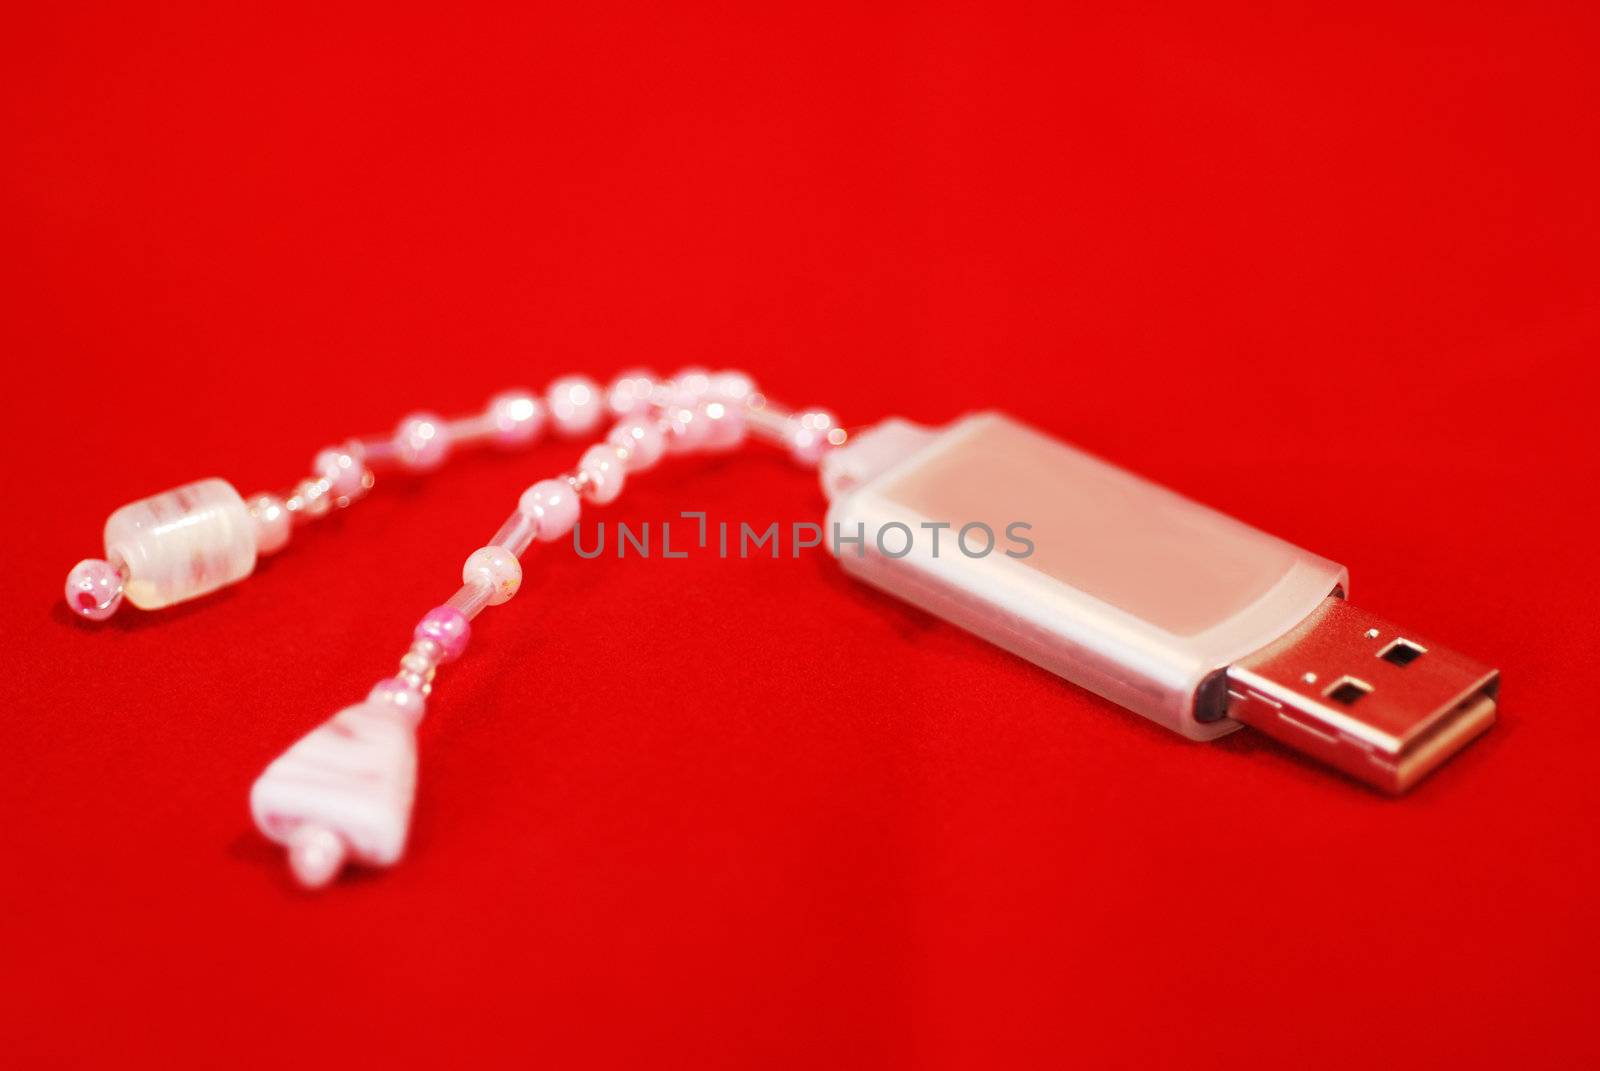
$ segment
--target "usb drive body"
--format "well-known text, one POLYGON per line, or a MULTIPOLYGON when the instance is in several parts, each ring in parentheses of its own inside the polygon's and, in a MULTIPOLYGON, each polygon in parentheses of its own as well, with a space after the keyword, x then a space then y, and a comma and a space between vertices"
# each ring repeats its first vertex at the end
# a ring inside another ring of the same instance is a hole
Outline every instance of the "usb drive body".
POLYGON ((827 542, 846 571, 1191 739, 1208 740, 1250 724, 1384 789, 1401 791, 1493 722, 1496 675, 1492 670, 1409 636, 1398 660, 1391 646, 1403 638, 1385 622, 1346 608, 1346 569, 1005 417, 983 412, 934 430, 893 419, 861 433, 824 460, 822 482, 830 501, 827 542))

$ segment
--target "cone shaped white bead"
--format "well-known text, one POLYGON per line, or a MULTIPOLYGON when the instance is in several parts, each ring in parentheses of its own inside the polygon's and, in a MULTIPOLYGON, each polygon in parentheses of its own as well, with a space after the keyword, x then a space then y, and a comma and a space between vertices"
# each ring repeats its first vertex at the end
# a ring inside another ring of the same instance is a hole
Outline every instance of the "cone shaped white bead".
POLYGON ((251 792, 251 809, 256 825, 266 837, 291 847, 296 873, 308 884, 320 884, 332 878, 344 854, 331 848, 331 834, 357 863, 386 867, 401 859, 407 838, 416 777, 417 758, 414 731, 406 714, 387 702, 366 701, 346 708, 305 736, 271 764, 256 781, 251 792))

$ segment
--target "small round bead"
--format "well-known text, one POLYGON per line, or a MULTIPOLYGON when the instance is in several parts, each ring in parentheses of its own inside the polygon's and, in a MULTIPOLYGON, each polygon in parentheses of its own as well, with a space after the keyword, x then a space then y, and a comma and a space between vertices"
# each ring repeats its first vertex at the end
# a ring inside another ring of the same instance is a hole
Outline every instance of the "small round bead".
POLYGON ((332 507, 328 484, 320 478, 308 478, 299 482, 294 489, 291 497, 297 501, 299 512, 310 518, 318 518, 327 514, 332 507))
POLYGON ((635 369, 623 373, 613 381, 607 392, 607 408, 614 417, 624 417, 640 413, 648 409, 656 384, 655 374, 646 369, 635 369))
POLYGON ((537 538, 547 543, 565 536, 577 522, 580 507, 577 495, 563 479, 547 479, 536 483, 524 491, 519 500, 518 510, 538 521, 537 538))
POLYGON ((403 686, 417 692, 425 697, 431 692, 430 674, 416 672, 402 667, 396 674, 395 679, 403 686))
POLYGON ((123 598, 123 579, 118 570, 107 561, 96 559, 86 559, 76 564, 69 572, 65 585, 65 599, 71 611, 86 619, 99 622, 108 618, 119 608, 123 598))
POLYGON ((627 461, 624 450, 611 443, 600 443, 589 448, 581 457, 578 468, 579 473, 587 477, 585 496, 596 504, 607 504, 615 500, 624 486, 627 461))
POLYGON ((705 445, 708 450, 727 450, 738 446, 743 441, 745 434, 744 410, 741 406, 713 399, 700 407, 700 417, 705 421, 707 429, 705 445))
POLYGON ((711 393, 727 402, 742 404, 755 393, 755 382, 745 373, 734 370, 719 372, 711 378, 711 393))
POLYGON ((430 413, 419 413, 406 417, 397 427, 393 442, 396 458, 403 467, 415 471, 433 470, 443 463, 449 452, 449 437, 445 422, 442 418, 430 413))
POLYGON ((399 661, 400 670, 407 674, 413 674, 423 679, 430 679, 430 675, 436 668, 435 659, 427 652, 412 648, 399 661))
POLYGON ((388 678, 377 683, 368 694, 368 702, 387 704, 401 713, 413 727, 420 722, 425 712, 426 698, 420 690, 397 678, 388 678))
POLYGON ((495 444, 504 448, 513 448, 526 445, 538 436, 543 427, 545 414, 543 405, 535 395, 528 391, 519 389, 502 393, 494 397, 489 404, 488 417, 494 429, 493 436, 495 444))
POLYGON ((673 382, 675 396, 682 403, 687 405, 706 396, 712 390, 712 379, 708 371, 699 367, 691 367, 680 370, 675 376, 673 382))
POLYGON ((592 380, 581 376, 568 376, 556 380, 548 386, 546 397, 550 415, 558 431, 568 438, 584 435, 593 430, 602 417, 602 399, 599 386, 592 380))
POLYGON ((333 496, 341 498, 356 498, 364 489, 365 470, 358 446, 352 449, 353 443, 341 446, 325 448, 316 455, 312 463, 312 472, 317 476, 328 480, 333 496))
POLYGON ((255 527, 256 549, 258 554, 265 555, 277 552, 288 542, 292 528, 292 519, 281 497, 268 493, 261 493, 248 500, 247 507, 255 527))
POLYGON ((788 429, 788 441, 792 457, 801 464, 815 465, 830 445, 828 434, 838 426, 832 414, 824 410, 815 409, 806 411, 791 419, 788 429))
POLYGON ((440 662, 455 661, 464 651, 470 638, 470 622, 460 610, 449 606, 438 606, 426 613, 415 628, 414 635, 415 640, 428 640, 438 644, 440 651, 440 662))
POLYGON ((338 873, 344 863, 348 848, 343 838, 335 832, 313 822, 305 822, 295 829, 287 841, 288 860, 292 872, 301 885, 307 888, 317 888, 327 885, 338 873))
POLYGON ((659 460, 665 448, 665 441, 662 433, 653 421, 630 419, 618 423, 608 435, 607 441, 614 445, 626 448, 629 452, 628 469, 633 472, 642 471, 653 467, 659 460))
POLYGON ((696 408, 675 405, 668 408, 664 415, 668 425, 666 440, 667 451, 674 454, 687 453, 698 449, 704 445, 709 431, 709 425, 704 415, 696 408))
POLYGON ((499 605, 508 601, 515 595, 521 584, 522 571, 517 558, 501 547, 490 546, 481 548, 470 555, 463 567, 463 583, 487 584, 489 588, 488 605, 499 605))

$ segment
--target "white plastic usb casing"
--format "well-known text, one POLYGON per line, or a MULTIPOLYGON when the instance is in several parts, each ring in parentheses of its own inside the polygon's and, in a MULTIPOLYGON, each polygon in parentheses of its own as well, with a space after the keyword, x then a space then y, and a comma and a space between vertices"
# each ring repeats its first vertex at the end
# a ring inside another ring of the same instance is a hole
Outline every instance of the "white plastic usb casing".
POLYGON ((1211 739, 1240 728, 1241 719, 1391 792, 1404 789, 1493 722, 1495 672, 1446 651, 1418 670, 1407 669, 1386 645, 1405 641, 1413 650, 1436 650, 1399 637, 1390 624, 1342 608, 1348 585, 1345 568, 1193 501, 999 414, 981 412, 936 430, 893 419, 858 434, 824 460, 821 477, 829 502, 826 542, 845 571, 1196 741, 1211 739))

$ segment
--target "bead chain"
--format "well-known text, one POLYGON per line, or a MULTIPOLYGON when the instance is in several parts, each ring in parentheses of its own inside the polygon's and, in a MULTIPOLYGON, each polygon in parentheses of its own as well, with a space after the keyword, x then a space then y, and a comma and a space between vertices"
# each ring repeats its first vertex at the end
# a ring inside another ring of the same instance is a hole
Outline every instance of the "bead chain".
MULTIPOLYGON (((504 556, 518 557, 533 538, 556 539, 575 523, 579 496, 599 505, 613 500, 626 474, 652 467, 663 452, 731 449, 747 432, 788 447, 799 462, 814 464, 821 451, 844 440, 829 413, 817 409, 794 415, 764 400, 748 376, 732 370, 714 374, 692 367, 665 381, 646 370, 625 371, 605 390, 587 376, 565 376, 550 383, 542 399, 528 390, 510 390, 494 397, 483 412, 452 420, 424 411, 404 417, 390 437, 355 438, 316 453, 309 474, 282 495, 263 491, 245 500, 257 555, 272 555, 285 548, 295 528, 354 504, 374 487, 375 472, 395 469, 422 473, 438 468, 457 448, 488 443, 510 450, 532 444, 549 424, 565 438, 590 434, 607 414, 620 419, 605 441, 589 450, 575 472, 529 489, 518 509, 476 558, 480 576, 492 575, 504 556)), ((129 564, 108 553, 110 560, 84 559, 67 575, 66 603, 78 616, 100 622, 119 608, 129 576, 129 564)), ((505 600, 464 588, 447 604, 471 618, 482 606, 505 600)))
MULTIPOLYGON (((711 375, 692 368, 663 383, 644 372, 625 373, 607 392, 607 407, 619 420, 604 440, 586 449, 575 470, 533 484, 523 492, 516 508, 486 545, 471 553, 463 567, 463 585, 443 604, 429 611, 416 625, 413 644, 400 661, 399 673, 375 687, 372 697, 419 713, 439 665, 458 659, 468 642, 471 621, 486 607, 506 603, 519 591, 522 577, 520 558, 534 541, 551 542, 566 536, 578 521, 581 500, 600 506, 616 500, 628 475, 653 468, 663 455, 732 450, 749 434, 787 446, 797 461, 813 466, 827 448, 843 443, 845 435, 829 412, 813 409, 794 415, 758 393, 750 379, 739 371, 711 375)), ((551 384, 549 408, 560 428, 569 435, 591 430, 599 419, 598 388, 579 376, 551 384)), ((538 432, 539 402, 523 392, 498 396, 491 404, 489 419, 524 441, 538 432)), ((395 443, 417 439, 417 416, 402 422, 395 443)))
MULTIPOLYGON (((471 621, 486 607, 506 603, 517 593, 523 576, 519 558, 535 541, 550 542, 567 535, 578 521, 582 501, 601 506, 616 499, 628 477, 654 467, 664 455, 728 451, 755 437, 787 448, 797 462, 813 467, 825 451, 846 441, 844 431, 827 411, 813 408, 796 414, 766 399, 744 373, 686 370, 663 382, 643 370, 624 374, 604 393, 604 409, 618 420, 604 439, 585 450, 574 470, 534 483, 523 492, 516 508, 486 545, 472 552, 462 568, 462 585, 447 601, 423 614, 395 674, 376 683, 366 701, 388 706, 413 728, 421 721, 438 667, 461 657, 471 636, 471 621)), ((354 442, 318 453, 313 477, 301 483, 280 506, 285 516, 316 516, 317 502, 347 505, 372 485, 371 465, 391 462, 415 471, 437 467, 453 445, 485 437, 505 446, 523 445, 539 435, 547 413, 559 432, 572 437, 592 431, 603 418, 601 389, 591 380, 568 376, 549 385, 544 403, 525 391, 497 395, 483 416, 448 422, 425 413, 407 417, 389 442, 354 442)), ((290 865, 299 880, 310 887, 326 883, 342 866, 351 847, 337 832, 307 820, 286 837, 290 865)), ((257 495, 250 504, 258 524, 276 524, 278 503, 257 495)))

